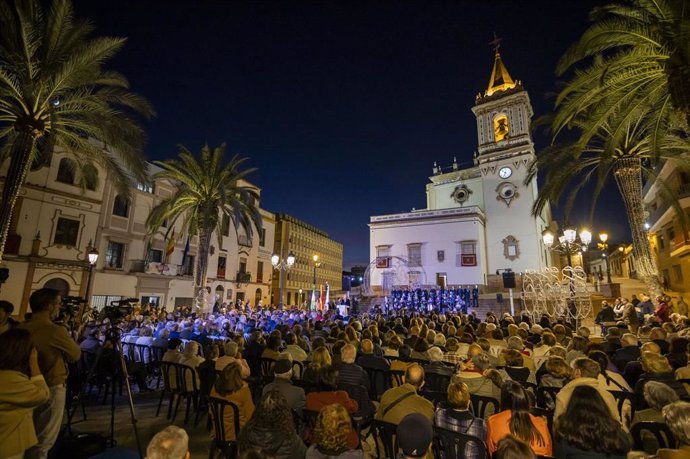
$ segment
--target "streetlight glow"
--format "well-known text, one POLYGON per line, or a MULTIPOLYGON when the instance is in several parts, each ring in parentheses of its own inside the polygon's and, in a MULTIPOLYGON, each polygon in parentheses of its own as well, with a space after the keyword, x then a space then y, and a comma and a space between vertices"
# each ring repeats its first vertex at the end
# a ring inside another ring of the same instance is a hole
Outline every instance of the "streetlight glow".
POLYGON ((293 252, 292 251, 288 254, 287 261, 287 265, 288 267, 292 267, 294 265, 295 261, 295 256, 293 252))
POLYGON ((606 242, 608 238, 608 234, 604 232, 603 232, 599 234, 599 238, 603 243, 607 243, 606 242))
POLYGON ((314 254, 313 257, 312 256, 314 262, 318 262, 319 258, 320 257, 316 254, 314 254))
POLYGON ((543 242, 546 247, 549 248, 553 245, 554 241, 554 235, 551 231, 546 231, 543 235, 543 242))
POLYGON ((576 240, 577 234, 576 230, 571 227, 567 228, 563 231, 564 235, 566 241, 571 244, 576 240))
POLYGON ((273 267, 279 266, 278 265, 280 260, 278 255, 277 254, 273 254, 271 258, 271 263, 273 267))
POLYGON ((585 229, 583 229, 580 233, 580 239, 582 243, 586 246, 590 244, 592 240, 592 234, 589 230, 585 229))
POLYGON ((88 253, 88 259, 89 263, 93 266, 95 265, 97 261, 99 256, 99 252, 94 248, 91 248, 88 253))

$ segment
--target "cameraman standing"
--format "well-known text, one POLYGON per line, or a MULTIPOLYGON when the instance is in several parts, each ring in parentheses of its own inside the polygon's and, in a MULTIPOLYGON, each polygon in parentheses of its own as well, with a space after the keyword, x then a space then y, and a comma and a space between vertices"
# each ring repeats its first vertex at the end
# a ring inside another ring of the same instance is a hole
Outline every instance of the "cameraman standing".
POLYGON ((62 300, 60 292, 54 289, 43 288, 34 292, 29 299, 32 315, 30 320, 19 325, 19 328, 27 330, 32 334, 32 339, 38 353, 38 362, 50 391, 50 397, 48 401, 35 409, 33 415, 34 425, 39 443, 25 452, 25 459, 46 459, 58 436, 60 430, 65 406, 67 370, 66 362, 73 362, 79 360, 81 352, 80 348, 72 338, 65 327, 53 323, 54 319, 58 317, 62 300))

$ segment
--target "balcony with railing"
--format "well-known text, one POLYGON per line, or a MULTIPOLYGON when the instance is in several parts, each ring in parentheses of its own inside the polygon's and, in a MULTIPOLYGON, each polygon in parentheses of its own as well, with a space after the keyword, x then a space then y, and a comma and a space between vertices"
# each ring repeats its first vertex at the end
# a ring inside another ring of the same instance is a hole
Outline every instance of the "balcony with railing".
POLYGON ((251 273, 244 271, 238 271, 236 277, 236 283, 241 284, 246 284, 251 282, 251 273))
MULTIPOLYGON (((662 203, 655 209, 647 208, 649 215, 647 222, 653 227, 658 221, 666 212, 670 206, 666 203, 662 203)), ((680 185, 676 191, 676 196, 678 200, 690 197, 690 183, 686 183, 680 185)))
POLYGON ((669 245, 670 251, 670 256, 680 256, 690 252, 690 235, 681 233, 677 235, 671 240, 669 245))

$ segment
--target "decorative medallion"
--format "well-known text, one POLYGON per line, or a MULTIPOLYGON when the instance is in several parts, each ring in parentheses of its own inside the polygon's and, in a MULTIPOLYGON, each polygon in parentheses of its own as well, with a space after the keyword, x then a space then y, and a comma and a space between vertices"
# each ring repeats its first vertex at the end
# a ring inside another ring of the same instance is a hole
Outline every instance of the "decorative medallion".
POLYGON ((506 204, 509 207, 512 200, 518 198, 519 194, 515 185, 509 182, 503 182, 496 188, 497 195, 496 200, 503 200, 506 204))
POLYGON ((472 191, 464 184, 463 184, 456 187, 451 194, 451 198, 457 202, 457 203, 462 204, 468 200, 472 191))
POLYGON ((520 254, 519 247, 519 242, 514 236, 510 235, 502 240, 504 247, 504 257, 509 260, 512 261, 518 258, 520 254))

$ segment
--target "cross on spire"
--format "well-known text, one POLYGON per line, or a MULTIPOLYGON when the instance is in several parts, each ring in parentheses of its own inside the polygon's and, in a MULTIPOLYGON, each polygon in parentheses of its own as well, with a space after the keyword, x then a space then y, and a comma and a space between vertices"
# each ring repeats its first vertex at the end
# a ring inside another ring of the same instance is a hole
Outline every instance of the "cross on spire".
POLYGON ((489 42, 489 45, 493 46, 495 52, 498 53, 501 44, 502 38, 498 37, 495 31, 493 34, 494 37, 493 40, 489 42))

